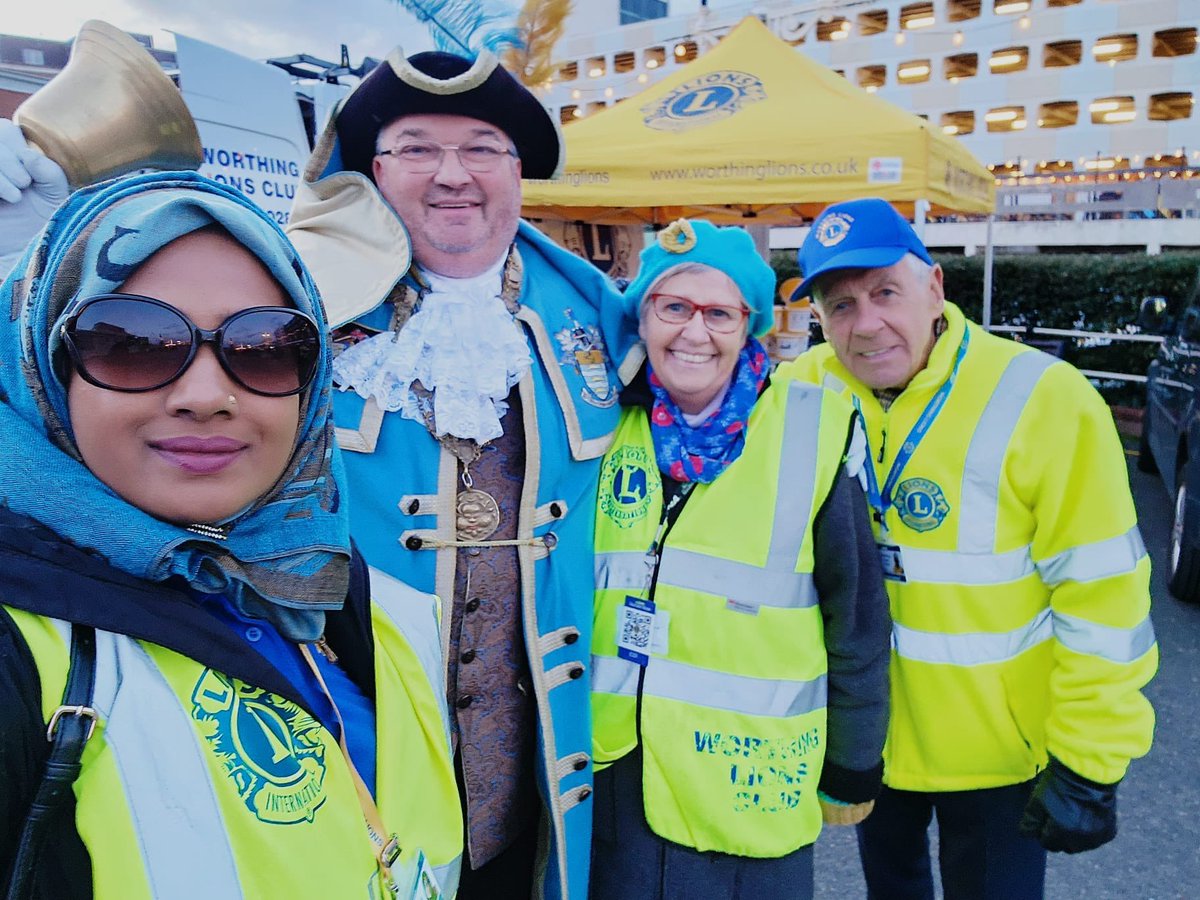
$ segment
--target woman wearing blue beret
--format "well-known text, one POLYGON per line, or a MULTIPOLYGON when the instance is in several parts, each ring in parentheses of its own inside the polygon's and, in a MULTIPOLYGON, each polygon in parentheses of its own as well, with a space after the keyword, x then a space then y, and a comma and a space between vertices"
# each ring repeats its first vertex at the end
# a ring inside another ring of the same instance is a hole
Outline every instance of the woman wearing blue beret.
POLYGON ((623 418, 602 468, 596 518, 596 583, 592 681, 596 796, 591 896, 595 900, 698 898, 808 898, 813 891, 812 848, 823 822, 852 825, 868 814, 882 779, 881 755, 887 720, 888 611, 877 556, 857 475, 863 460, 855 411, 830 391, 796 382, 771 381, 760 337, 772 323, 775 277, 744 230, 682 219, 665 228, 642 254, 640 271, 624 295, 628 317, 636 321, 648 359, 622 396, 623 418))

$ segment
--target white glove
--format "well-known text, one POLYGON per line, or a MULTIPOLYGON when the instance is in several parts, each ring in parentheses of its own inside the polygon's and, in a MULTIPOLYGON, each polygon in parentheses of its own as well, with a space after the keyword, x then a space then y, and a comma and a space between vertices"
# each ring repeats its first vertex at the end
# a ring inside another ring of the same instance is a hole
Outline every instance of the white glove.
POLYGON ((0 251, 0 277, 5 277, 19 259, 28 243, 70 193, 66 175, 58 164, 27 143, 19 127, 9 119, 0 119, 0 202, 0 251))

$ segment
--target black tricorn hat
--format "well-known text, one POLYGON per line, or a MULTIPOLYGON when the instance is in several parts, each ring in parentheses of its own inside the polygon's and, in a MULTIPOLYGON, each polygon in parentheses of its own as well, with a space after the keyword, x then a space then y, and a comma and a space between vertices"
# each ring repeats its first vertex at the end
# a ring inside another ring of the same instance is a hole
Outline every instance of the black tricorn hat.
POLYGON ((423 52, 406 59, 398 47, 355 88, 341 106, 336 123, 344 168, 371 176, 378 130, 400 116, 414 114, 450 114, 470 117, 497 126, 512 139, 522 164, 524 178, 548 179, 557 175, 563 166, 564 149, 560 127, 537 98, 506 71, 489 51, 482 51, 475 61, 442 51, 423 52))

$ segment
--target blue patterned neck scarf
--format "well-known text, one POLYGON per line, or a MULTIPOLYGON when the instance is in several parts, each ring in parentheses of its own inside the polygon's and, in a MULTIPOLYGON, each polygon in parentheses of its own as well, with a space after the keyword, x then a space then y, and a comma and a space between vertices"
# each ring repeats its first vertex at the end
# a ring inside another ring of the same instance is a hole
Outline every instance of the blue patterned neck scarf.
POLYGON ((759 341, 751 336, 741 351, 729 386, 719 407, 695 428, 688 425, 682 412, 672 399, 647 362, 647 378, 654 400, 650 416, 651 433, 659 469, 677 482, 711 483, 739 456, 744 448, 746 424, 766 378, 768 366, 766 353, 759 341))
POLYGON ((299 427, 291 459, 272 489, 226 521, 190 529, 158 519, 122 499, 83 465, 68 412, 65 353, 58 326, 84 298, 116 289, 150 256, 177 238, 215 223, 261 261, 297 307, 325 327, 324 313, 314 284, 279 226, 240 193, 190 171, 131 176, 82 189, 67 199, 31 244, 0 290, 0 433, 0 503, 43 523, 70 543, 99 552, 117 569, 153 582, 181 577, 198 592, 225 594, 243 614, 267 619, 292 640, 313 640, 324 631, 324 611, 342 607, 348 586, 350 543, 345 505, 340 503, 341 461, 334 448, 331 412, 331 355, 326 342, 313 383, 301 396, 299 427))

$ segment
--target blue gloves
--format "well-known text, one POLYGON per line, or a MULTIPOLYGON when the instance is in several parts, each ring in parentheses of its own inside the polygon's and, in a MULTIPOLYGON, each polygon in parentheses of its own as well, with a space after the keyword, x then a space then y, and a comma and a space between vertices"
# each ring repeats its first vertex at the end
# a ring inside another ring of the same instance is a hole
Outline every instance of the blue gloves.
POLYGON ((1036 839, 1049 851, 1075 853, 1092 850, 1112 840, 1116 835, 1116 784, 1097 783, 1081 776, 1051 756, 1048 765, 1035 786, 1019 826, 1021 833, 1036 839))

